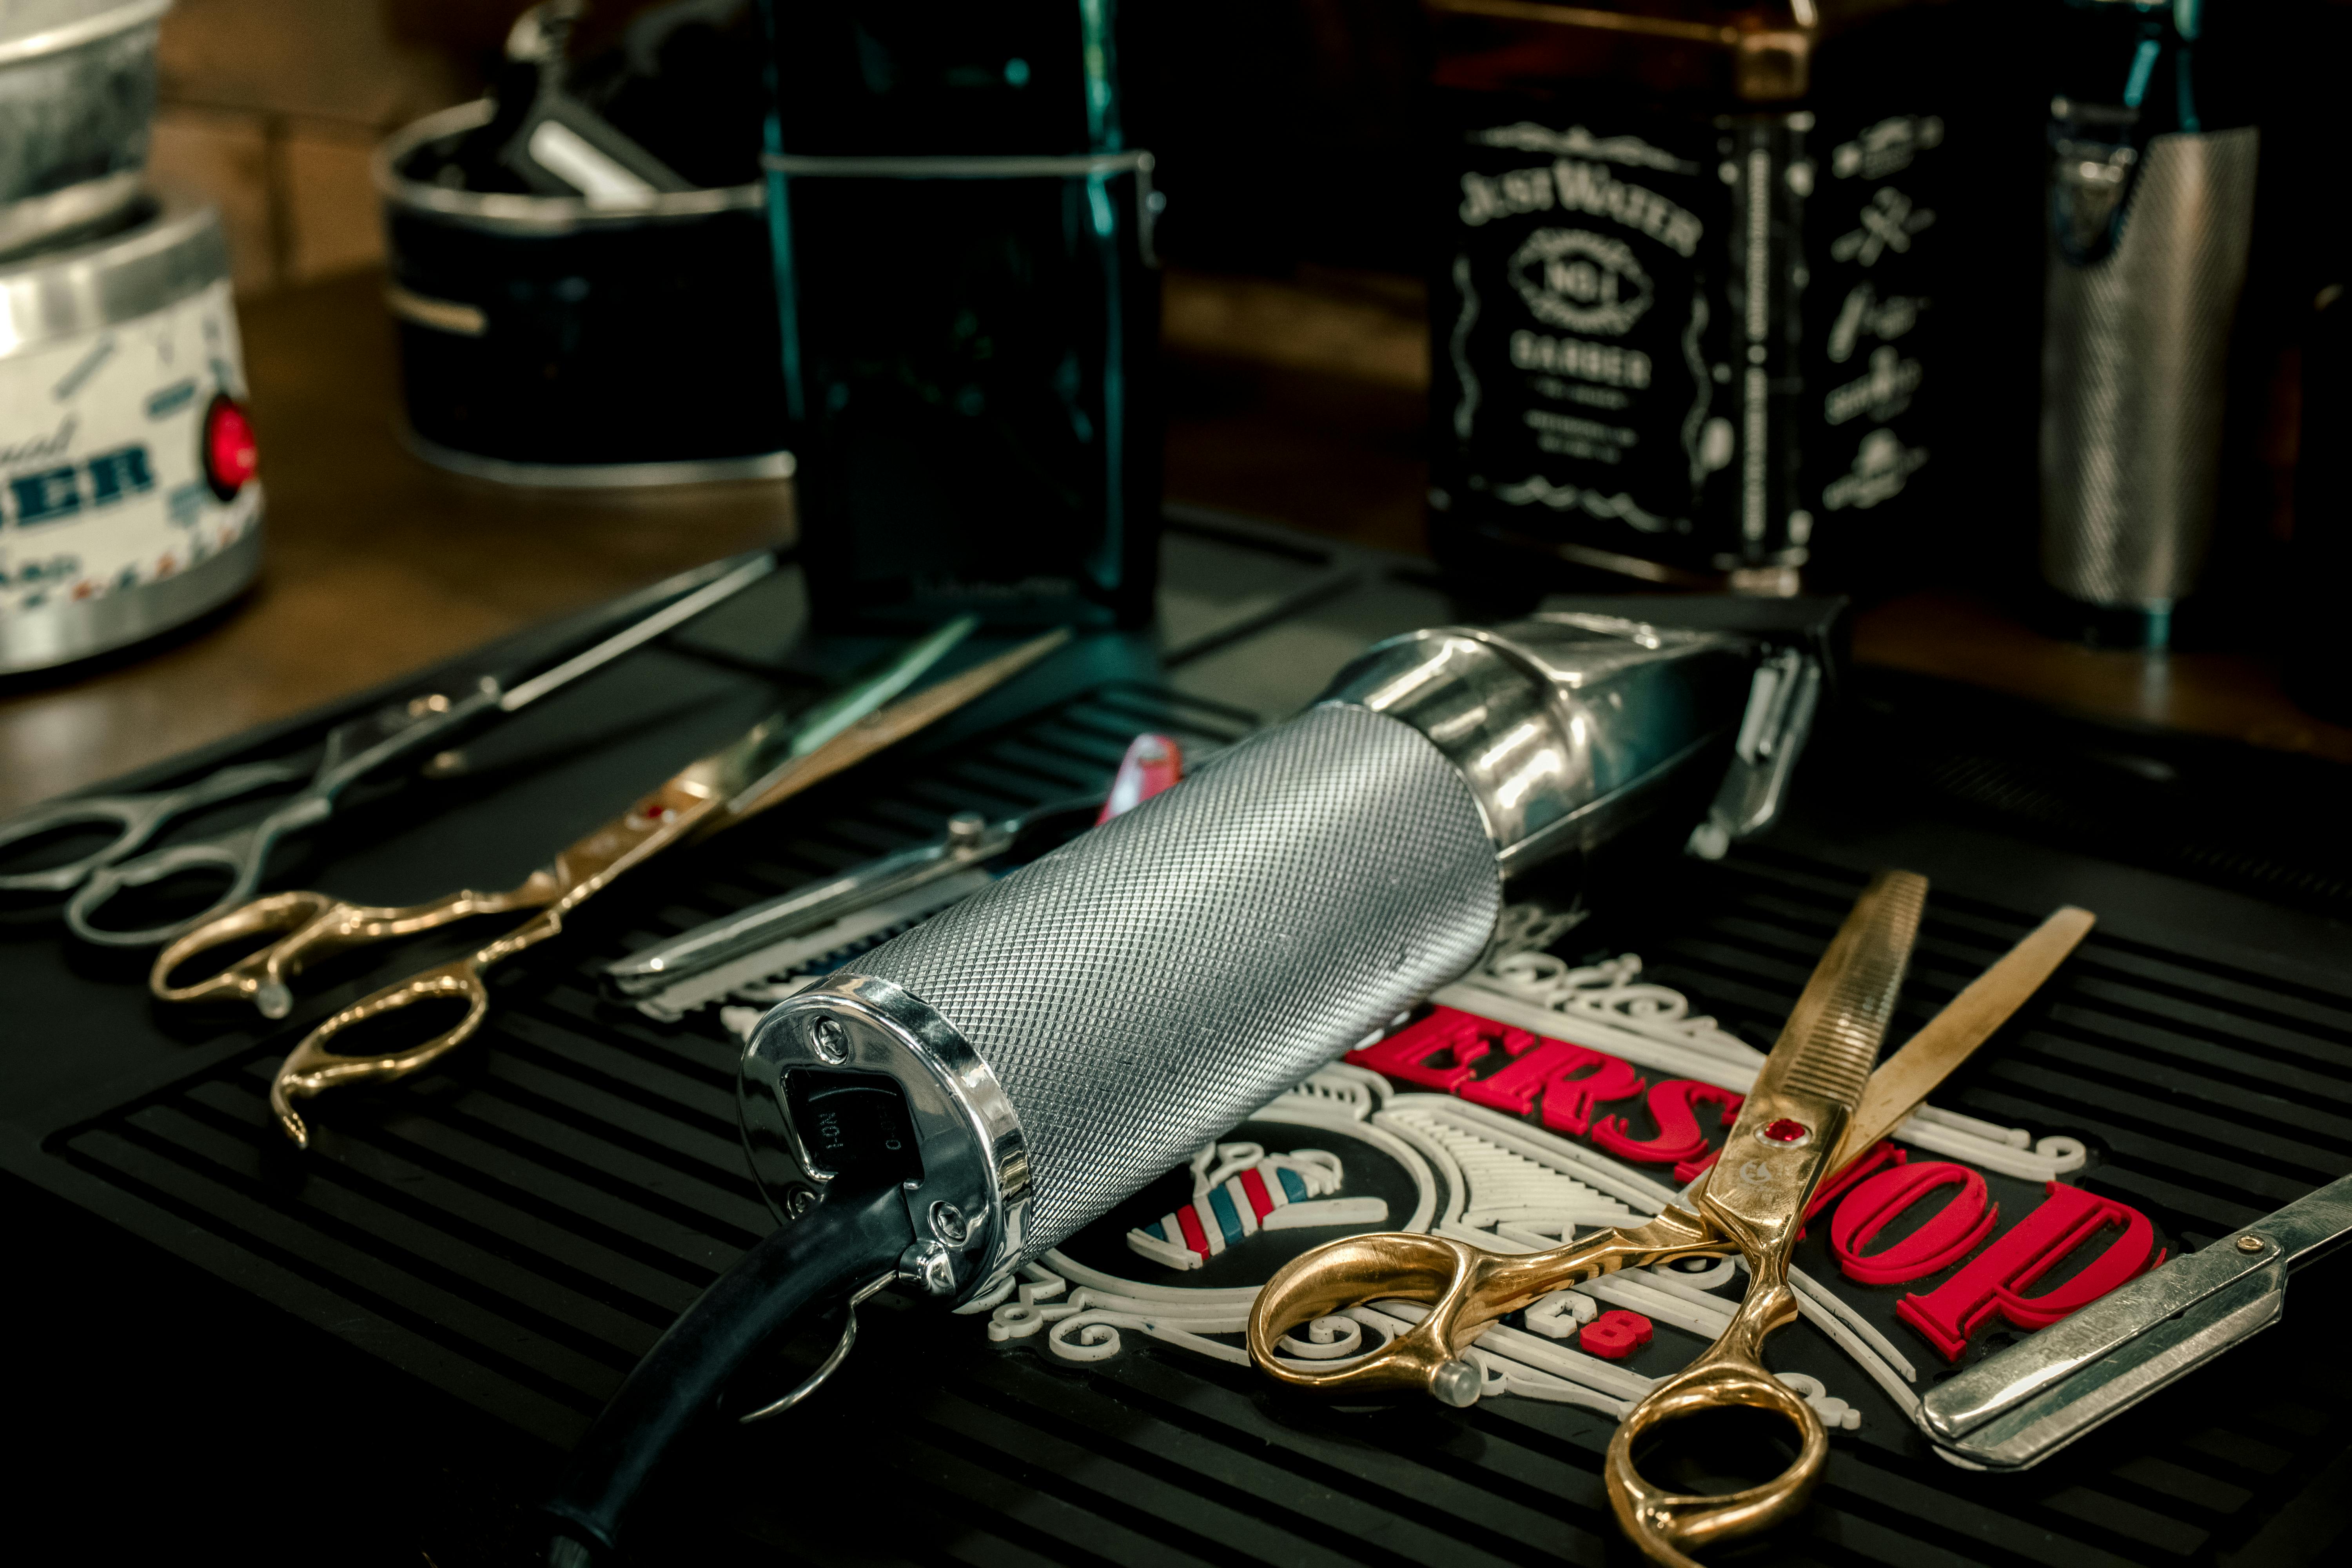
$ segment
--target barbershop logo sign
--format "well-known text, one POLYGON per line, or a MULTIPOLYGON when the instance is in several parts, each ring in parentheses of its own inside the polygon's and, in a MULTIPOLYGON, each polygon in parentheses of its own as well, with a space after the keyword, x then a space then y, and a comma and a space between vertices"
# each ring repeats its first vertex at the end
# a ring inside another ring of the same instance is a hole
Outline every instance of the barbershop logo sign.
MULTIPOLYGON (((1543 953, 1518 952, 1438 994, 1436 1006, 1294 1090, 966 1311, 986 1314, 988 1337, 1009 1346, 1026 1340, 1066 1362, 1116 1357, 1129 1332, 1241 1364, 1246 1316, 1259 1289, 1289 1258, 1345 1235, 1391 1229, 1446 1234, 1498 1250, 1540 1250, 1594 1227, 1640 1222, 1709 1168, 1763 1055, 1691 1010, 1680 994, 1642 981, 1636 957, 1575 970, 1543 953)), ((1974 1340, 2002 1325, 2026 1332, 2049 1325, 2162 1260, 2153 1225, 2135 1209, 2059 1179, 2084 1163, 2083 1144, 1926 1108, 1815 1198, 1808 1215, 1839 1280, 1797 1276, 1803 1316, 1906 1414, 1916 1405, 1917 1354, 1957 1363, 1974 1340), (2007 1179, 2009 1216, 1986 1174, 2007 1179), (1891 1326, 1874 1324, 1895 1292, 1891 1326)), ((1476 1342, 1487 1393, 1573 1403, 1616 1417, 1727 1326, 1745 1282, 1728 1258, 1612 1274, 1548 1298, 1476 1342)), ((1361 1353, 1410 1323, 1418 1309, 1383 1302, 1318 1321, 1284 1344, 1284 1353, 1316 1361, 1361 1353)), ((1861 1414, 1813 1378, 1790 1377, 1833 1428, 1856 1426, 1861 1414)))

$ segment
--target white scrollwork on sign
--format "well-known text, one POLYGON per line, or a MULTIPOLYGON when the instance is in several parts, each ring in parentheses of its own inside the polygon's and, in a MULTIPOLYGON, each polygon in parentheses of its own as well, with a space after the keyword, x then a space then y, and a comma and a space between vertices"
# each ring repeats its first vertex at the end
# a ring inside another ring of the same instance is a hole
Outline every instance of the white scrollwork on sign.
POLYGON ((1536 475, 1517 482, 1496 488, 1496 498, 1513 507, 1537 503, 1557 511, 1579 510, 1601 519, 1624 521, 1641 531, 1655 533, 1667 531, 1668 521, 1645 511, 1623 491, 1612 497, 1571 485, 1556 485, 1542 476, 1536 475))
POLYGON ((1480 395, 1480 384, 1467 354, 1467 339, 1478 315, 1480 301, 1474 284, 1470 260, 1466 254, 1455 256, 1451 275, 1461 300, 1461 308, 1449 336, 1449 355, 1462 392, 1452 417, 1457 438, 1466 442, 1473 433, 1475 416, 1480 395))
POLYGON ((1710 316, 1705 289, 1693 289, 1691 314, 1681 338, 1681 348, 1692 387, 1692 401, 1686 412, 1680 431, 1683 448, 1688 460, 1691 487, 1696 490, 1707 474, 1728 464, 1732 454, 1727 445, 1721 452, 1710 451, 1706 434, 1713 400, 1712 376, 1702 344, 1710 316))
POLYGON ((1596 138, 1584 126, 1571 126, 1565 133, 1528 121, 1471 132, 1469 140, 1481 144, 1526 152, 1582 157, 1685 174, 1698 174, 1700 165, 1629 135, 1596 138))
POLYGON ((1476 972, 1434 994, 1437 1002, 1541 1034, 1559 1032, 1565 1018, 1574 1020, 1579 1031, 1572 1039, 1641 1065, 1745 1091, 1765 1055, 1723 1028, 1710 1016, 1692 1016, 1687 998, 1669 987, 1641 980, 1642 959, 1628 953, 1593 965, 1575 967, 1547 952, 1523 951, 1494 955, 1476 972))
POLYGON ((1490 963, 1506 955, 1549 949, 1588 919, 1590 911, 1580 907, 1559 911, 1532 900, 1507 904, 1498 917, 1495 932, 1483 963, 1490 963))
POLYGON ((1582 229, 1543 227, 1529 235, 1507 263, 1507 273, 1535 319, 1549 324, 1581 333, 1619 336, 1629 331, 1652 306, 1656 288, 1630 246, 1621 240, 1582 229))

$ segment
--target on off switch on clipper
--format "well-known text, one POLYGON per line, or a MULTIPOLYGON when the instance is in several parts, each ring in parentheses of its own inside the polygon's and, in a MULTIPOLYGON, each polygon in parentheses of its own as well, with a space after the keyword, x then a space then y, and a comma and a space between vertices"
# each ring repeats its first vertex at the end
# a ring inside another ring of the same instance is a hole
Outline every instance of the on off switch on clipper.
POLYGON ((789 1117, 811 1165, 829 1178, 858 1188, 884 1183, 919 1182, 922 1173, 915 1135, 900 1086, 884 1074, 803 1070, 791 1074, 784 1090, 789 1117))

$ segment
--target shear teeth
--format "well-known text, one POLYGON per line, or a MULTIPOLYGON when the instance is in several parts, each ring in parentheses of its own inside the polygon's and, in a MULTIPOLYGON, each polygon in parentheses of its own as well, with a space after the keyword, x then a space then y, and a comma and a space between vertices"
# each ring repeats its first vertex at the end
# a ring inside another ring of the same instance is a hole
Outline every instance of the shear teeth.
POLYGON ((1927 880, 1913 873, 1892 870, 1875 878, 1842 926, 1790 1020, 1781 1047, 1789 1056, 1776 1086, 1783 1091, 1822 1098, 1851 1107, 1859 1103, 1895 1004, 1924 909, 1927 880))

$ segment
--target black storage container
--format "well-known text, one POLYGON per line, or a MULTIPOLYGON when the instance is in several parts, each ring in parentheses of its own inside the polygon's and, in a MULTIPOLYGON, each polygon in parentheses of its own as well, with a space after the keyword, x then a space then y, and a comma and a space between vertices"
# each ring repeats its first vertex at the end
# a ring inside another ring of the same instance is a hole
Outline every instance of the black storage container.
POLYGON ((429 462, 484 478, 532 485, 628 485, 790 475, 762 190, 755 184, 652 195, 637 205, 603 206, 581 198, 467 191, 433 179, 466 133, 490 119, 490 104, 478 101, 425 118, 388 141, 378 153, 375 175, 385 210, 392 268, 388 301, 399 325, 409 442, 429 462))
POLYGON ((1150 248, 1152 160, 1127 122, 1112 7, 1070 0, 1038 0, 980 8, 905 0, 824 5, 776 0, 765 6, 774 41, 776 95, 766 158, 785 387, 799 471, 803 537, 821 615, 835 618, 928 620, 967 608, 1003 622, 1140 625, 1151 616, 1160 498, 1159 282, 1150 248))

